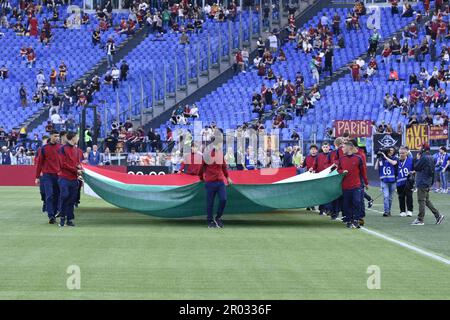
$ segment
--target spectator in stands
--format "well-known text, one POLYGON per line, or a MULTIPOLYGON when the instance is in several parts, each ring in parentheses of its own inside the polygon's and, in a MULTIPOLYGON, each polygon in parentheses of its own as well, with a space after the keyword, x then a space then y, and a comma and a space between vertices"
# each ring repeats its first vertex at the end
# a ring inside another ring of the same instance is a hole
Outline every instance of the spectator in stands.
POLYGON ((140 157, 139 154, 136 153, 136 149, 134 148, 132 148, 131 151, 132 152, 128 154, 127 159, 127 165, 132 166, 134 166, 139 165, 140 161, 140 157))
POLYGON ((405 10, 403 10, 403 12, 401 16, 402 18, 407 17, 411 17, 413 16, 413 12, 414 12, 411 5, 410 4, 405 2, 404 7, 405 5, 405 10))
POLYGON ((381 54, 382 55, 383 61, 386 65, 390 63, 390 61, 392 54, 392 50, 389 45, 390 44, 385 44, 384 48, 381 54))
POLYGON ((360 64, 358 64, 356 60, 349 66, 349 68, 351 71, 351 73, 353 81, 359 81, 360 79, 360 64))
POLYGON ((390 68, 389 76, 388 77, 388 81, 403 81, 404 79, 399 78, 398 72, 392 68, 390 68))
POLYGON ((112 38, 109 38, 105 47, 106 52, 107 56, 108 67, 111 67, 113 64, 113 57, 115 53, 116 49, 114 42, 112 38))
POLYGON ((88 164, 94 166, 96 166, 100 164, 101 162, 101 157, 99 152, 98 151, 98 146, 93 144, 91 152, 88 155, 88 164))
POLYGON ((337 36, 339 35, 341 31, 340 28, 341 18, 338 13, 335 13, 332 20, 332 28, 333 34, 337 36))
POLYGON ((11 152, 7 147, 8 146, 2 146, 0 156, 1 154, 0 163, 2 165, 10 165, 12 164, 12 160, 13 156, 11 152))
POLYGON ((111 165, 112 163, 112 156, 108 147, 106 147, 103 154, 102 152, 100 155, 100 161, 99 165, 111 165))
POLYGON ((120 81, 125 81, 127 80, 127 76, 129 71, 129 66, 125 60, 123 60, 120 67, 120 81))
POLYGON ((36 55, 33 49, 31 48, 29 48, 27 52, 26 59, 26 64, 30 67, 28 68, 33 68, 35 64, 36 60, 36 55))
POLYGON ((276 34, 272 32, 268 38, 270 51, 273 55, 274 54, 278 51, 278 39, 276 34))
POLYGON ((245 69, 244 61, 242 56, 242 52, 239 50, 238 50, 235 56, 235 72, 240 71, 241 71, 244 73, 246 72, 245 69))
POLYGON ((113 66, 111 71, 112 81, 113 90, 115 91, 117 89, 119 85, 120 73, 119 69, 115 66, 113 66))
POLYGON ((249 67, 249 53, 247 47, 244 47, 242 51, 241 52, 242 57, 244 64, 244 70, 247 70, 249 67))
POLYGON ((318 61, 314 56, 311 60, 310 64, 310 68, 313 79, 315 84, 319 83, 320 79, 319 70, 320 66, 318 61))
POLYGON ((183 45, 186 45, 190 43, 190 41, 188 35, 184 32, 183 32, 180 38, 179 43, 183 45))
POLYGON ((292 167, 293 165, 293 160, 292 147, 288 146, 290 147, 285 148, 285 150, 283 156, 282 163, 282 167, 292 167))
POLYGON ((7 65, 3 65, 0 69, 0 79, 3 80, 7 78, 8 78, 8 71, 9 71, 7 67, 5 66, 7 65))

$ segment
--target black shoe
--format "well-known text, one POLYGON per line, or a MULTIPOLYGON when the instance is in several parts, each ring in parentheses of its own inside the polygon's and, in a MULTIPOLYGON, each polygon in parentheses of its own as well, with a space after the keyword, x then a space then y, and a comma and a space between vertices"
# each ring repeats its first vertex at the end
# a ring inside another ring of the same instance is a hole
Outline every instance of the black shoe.
POLYGON ((383 217, 389 217, 392 215, 389 213, 385 212, 384 214, 383 212, 383 217))
POLYGON ((444 215, 440 215, 437 219, 436 217, 436 223, 437 225, 442 224, 445 218, 445 217, 444 215))
POLYGON ((60 227, 64 227, 65 223, 65 219, 64 218, 60 218, 60 222, 59 225, 60 227))
POLYGON ((48 223, 51 224, 55 224, 56 222, 55 218, 50 218, 48 223))
POLYGON ((311 211, 311 208, 309 207, 306 208, 307 211, 311 211))
POLYGON ((353 228, 358 228, 359 229, 360 228, 360 224, 358 220, 354 220, 352 224, 353 224, 353 228))
POLYGON ((372 199, 368 201, 368 208, 371 208, 373 206, 374 200, 372 199))
POLYGON ((75 225, 73 221, 72 220, 68 220, 66 224, 66 225, 71 227, 75 227, 75 225))
POLYGON ((216 217, 215 222, 218 228, 222 228, 224 227, 223 220, 219 218, 217 218, 216 217))
POLYGON ((350 229, 351 229, 355 228, 354 224, 350 222, 347 222, 346 227, 350 229))
POLYGON ((211 221, 209 222, 208 223, 208 228, 217 228, 217 223, 216 225, 215 221, 211 221))
POLYGON ((320 216, 326 216, 327 214, 322 210, 320 210, 319 213, 320 216))

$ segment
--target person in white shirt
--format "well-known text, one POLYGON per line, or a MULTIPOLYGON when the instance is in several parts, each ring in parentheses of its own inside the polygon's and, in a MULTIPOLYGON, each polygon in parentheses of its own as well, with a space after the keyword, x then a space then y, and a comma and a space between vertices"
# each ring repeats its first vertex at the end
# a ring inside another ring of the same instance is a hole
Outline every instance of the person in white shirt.
POLYGON ((45 84, 46 80, 42 70, 40 70, 36 77, 37 87, 38 90, 45 84))
POLYGON ((242 58, 243 58, 244 66, 244 70, 248 69, 249 63, 249 53, 246 47, 245 46, 241 52, 242 58))
POLYGON ((197 112, 199 112, 198 107, 194 104, 190 110, 190 117, 194 118, 198 118, 199 117, 199 113, 197 112))
POLYGON ((118 68, 114 66, 112 69, 111 74, 112 78, 113 90, 115 91, 118 87, 120 75, 120 72, 118 68))
POLYGON ((329 20, 327 16, 325 15, 327 14, 323 14, 323 15, 320 19, 322 26, 324 26, 324 27, 329 25, 329 20))
POLYGON ((204 8, 205 15, 209 15, 211 11, 211 6, 208 4, 206 4, 204 8))
POLYGON ((278 40, 276 35, 272 33, 268 38, 269 42, 270 51, 273 53, 277 52, 278 46, 278 40))
POLYGON ((259 63, 261 62, 262 58, 258 56, 256 56, 253 61, 254 68, 258 68, 259 63))
POLYGON ((148 7, 148 4, 147 3, 143 1, 143 2, 139 4, 139 10, 146 11, 148 7))
POLYGON ((365 62, 362 58, 358 58, 356 61, 356 65, 357 63, 360 67, 360 69, 364 69, 363 68, 365 64, 365 62))

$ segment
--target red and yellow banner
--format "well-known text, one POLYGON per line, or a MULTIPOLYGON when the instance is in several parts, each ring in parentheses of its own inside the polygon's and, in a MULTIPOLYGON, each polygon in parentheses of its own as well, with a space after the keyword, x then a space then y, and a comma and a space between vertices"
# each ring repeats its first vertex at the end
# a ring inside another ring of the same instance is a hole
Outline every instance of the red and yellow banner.
POLYGON ((411 150, 420 150, 421 145, 425 142, 429 142, 429 126, 427 125, 422 124, 418 124, 416 125, 412 125, 408 128, 406 130, 406 146, 411 150))
POLYGON ((434 126, 434 125, 429 127, 429 140, 447 140, 448 138, 448 128, 444 126, 434 126))

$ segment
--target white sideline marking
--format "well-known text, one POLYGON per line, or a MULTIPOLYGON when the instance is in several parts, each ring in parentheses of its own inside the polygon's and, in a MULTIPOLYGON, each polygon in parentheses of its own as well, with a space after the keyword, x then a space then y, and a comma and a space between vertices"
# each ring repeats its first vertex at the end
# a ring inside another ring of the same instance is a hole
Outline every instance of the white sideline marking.
MULTIPOLYGON (((361 229, 370 234, 396 244, 400 246, 408 249, 420 254, 441 262, 447 265, 450 265, 450 260, 436 254, 417 247, 396 239, 390 237, 376 231, 372 230, 369 229, 365 227, 361 227, 361 229)), ((377 210, 371 209, 367 209, 378 213, 384 213, 377 210)), ((420 226, 416 226, 415 228, 420 228, 420 226)))

